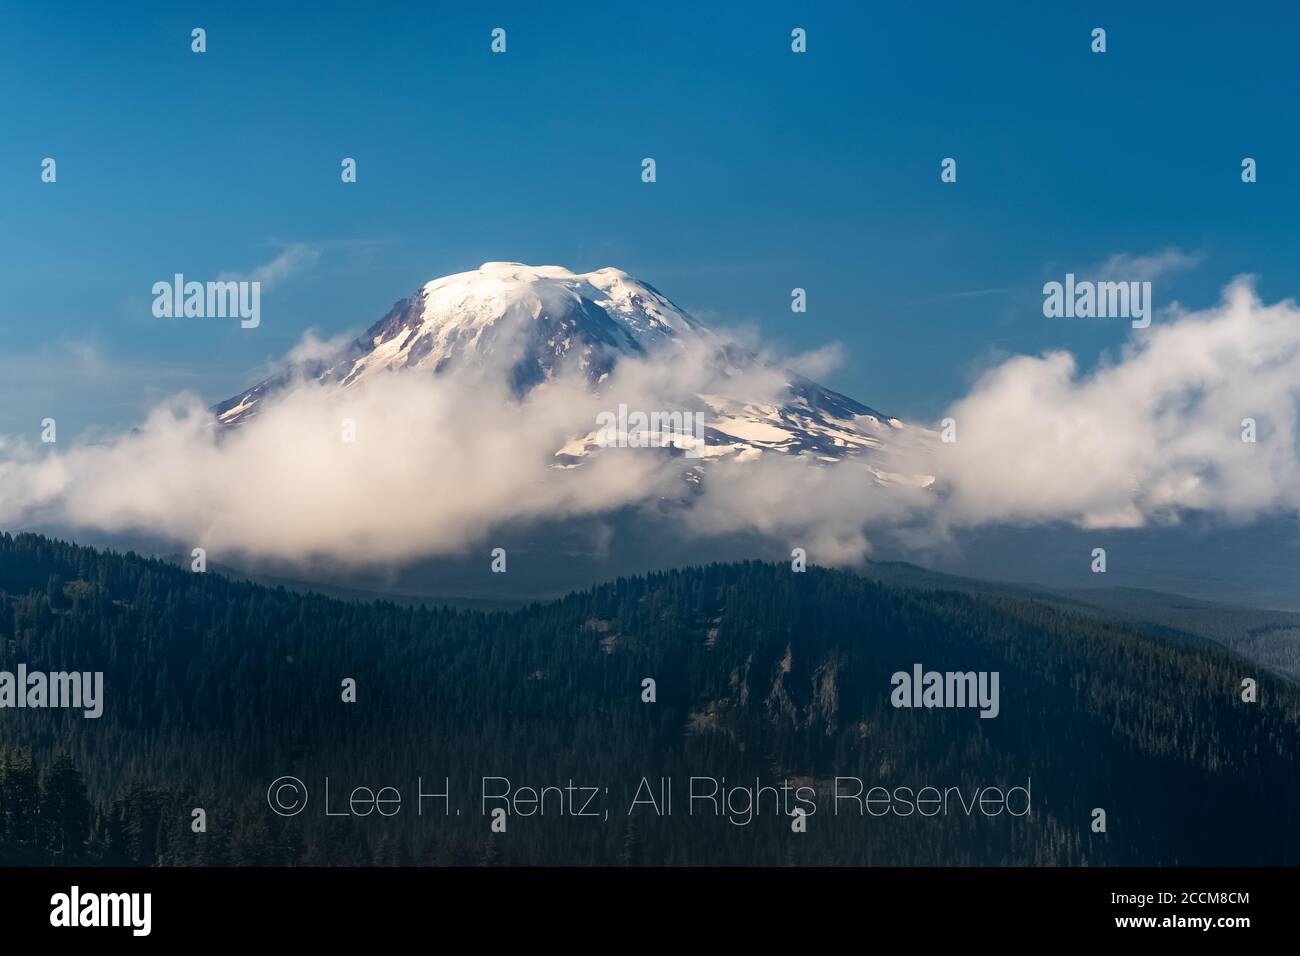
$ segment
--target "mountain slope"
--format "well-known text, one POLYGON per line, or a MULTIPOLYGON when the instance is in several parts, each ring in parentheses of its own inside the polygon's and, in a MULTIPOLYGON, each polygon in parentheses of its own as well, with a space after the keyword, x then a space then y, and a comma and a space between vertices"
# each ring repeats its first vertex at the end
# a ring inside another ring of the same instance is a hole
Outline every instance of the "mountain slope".
MULTIPOLYGON (((872 451, 905 426, 896 419, 790 371, 769 366, 757 356, 717 336, 651 286, 611 267, 580 275, 558 266, 528 266, 517 263, 485 263, 480 269, 433 280, 400 302, 347 348, 327 358, 299 364, 213 407, 219 423, 238 426, 254 420, 277 394, 304 380, 345 388, 360 387, 386 373, 415 371, 500 377, 517 396, 567 370, 576 370, 598 391, 622 359, 633 358, 669 367, 693 354, 707 354, 716 387, 679 397, 688 408, 705 414, 705 458, 734 455, 743 459, 767 452, 814 455, 832 461, 872 451), (744 379, 755 370, 766 370, 784 377, 777 396, 745 394, 744 379)), ((561 465, 579 462, 598 448, 597 435, 587 422, 576 422, 572 440, 556 453, 561 465)))
MULTIPOLYGON (((619 581, 510 613, 451 612, 305 596, 29 536, 0 536, 0 668, 104 669, 106 703, 99 721, 51 709, 1 712, 8 766, 30 779, 29 747, 39 769, 65 749, 82 770, 100 815, 96 841, 77 850, 95 861, 143 863, 366 863, 373 862, 566 864, 1293 864, 1300 860, 1300 836, 1287 811, 1300 797, 1300 689, 1261 673, 1258 704, 1241 702, 1239 679, 1256 670, 1223 650, 1168 642, 1126 625, 1089 619, 1032 601, 885 587, 846 573, 754 563, 696 568, 619 581), (1032 813, 860 816, 831 801, 836 776, 896 789, 1031 787, 1032 813), (890 705, 891 674, 917 663, 940 670, 997 670, 1001 677, 1001 709, 995 720, 965 709, 896 709, 890 705), (479 797, 482 777, 506 777, 513 786, 596 786, 610 818, 510 815, 508 832, 492 836, 479 797), (807 832, 796 836, 768 790, 746 824, 683 796, 690 778, 722 779, 737 792, 731 814, 744 818, 748 789, 790 781, 817 793, 807 832), (325 776, 337 810, 355 785, 399 787, 405 812, 391 818, 341 819, 322 813, 325 776), (267 810, 267 784, 288 773, 306 782, 313 800, 299 816, 279 818, 267 810), (673 813, 625 813, 642 777, 675 780, 673 813), (414 815, 419 778, 425 793, 448 786, 460 815, 414 815), (207 807, 211 831, 199 840, 189 830, 189 807, 207 807), (356 679, 357 703, 339 700, 343 677, 356 679), (1095 806, 1109 814, 1106 834, 1089 829, 1095 806), (644 678, 656 680, 656 701, 642 701, 644 678)), ((18 804, 0 835, 0 857, 32 859, 42 832, 23 825, 18 804)))

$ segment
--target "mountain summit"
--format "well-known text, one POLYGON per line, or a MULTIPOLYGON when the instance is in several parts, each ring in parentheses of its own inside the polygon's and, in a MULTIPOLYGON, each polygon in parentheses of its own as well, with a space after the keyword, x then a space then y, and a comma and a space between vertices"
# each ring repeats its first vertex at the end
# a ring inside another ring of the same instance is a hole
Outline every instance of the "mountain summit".
MULTIPOLYGON (((514 394, 521 395, 564 370, 579 370, 594 391, 602 388, 620 360, 632 358, 653 363, 678 363, 689 353, 707 355, 714 372, 707 393, 696 389, 687 397, 706 414, 707 458, 733 455, 742 460, 765 453, 812 454, 829 462, 865 453, 905 426, 897 420, 769 362, 713 333, 649 284, 613 267, 580 274, 561 267, 490 261, 478 269, 433 280, 399 302, 349 346, 328 357, 301 363, 212 408, 220 424, 239 425, 252 421, 279 392, 305 380, 345 388, 360 387, 384 372, 418 370, 436 374, 451 371, 503 375, 514 394), (746 376, 755 372, 778 377, 777 396, 744 394, 746 376)), ((572 441, 556 455, 571 463, 592 452, 596 436, 579 425, 572 441)))

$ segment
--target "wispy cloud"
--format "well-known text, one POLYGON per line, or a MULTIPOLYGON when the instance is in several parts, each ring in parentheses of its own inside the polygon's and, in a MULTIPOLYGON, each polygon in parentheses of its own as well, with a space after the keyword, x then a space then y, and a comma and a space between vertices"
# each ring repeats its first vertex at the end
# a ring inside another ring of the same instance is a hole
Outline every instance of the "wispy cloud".
POLYGON ((1171 247, 1152 253, 1137 255, 1126 253, 1113 254, 1100 264, 1084 271, 1087 276, 1117 281, 1151 281, 1194 268, 1205 258, 1202 253, 1190 253, 1171 247))
POLYGON ((269 288, 316 265, 321 255, 321 246, 313 243, 295 243, 285 246, 275 258, 246 272, 222 272, 219 277, 222 281, 255 281, 260 283, 264 289, 269 288))

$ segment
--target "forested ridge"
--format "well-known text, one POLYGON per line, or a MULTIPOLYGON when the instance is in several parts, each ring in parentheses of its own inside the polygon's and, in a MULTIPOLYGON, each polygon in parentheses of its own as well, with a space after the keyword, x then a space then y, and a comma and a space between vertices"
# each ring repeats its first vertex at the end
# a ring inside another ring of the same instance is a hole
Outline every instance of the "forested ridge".
POLYGON ((0 535, 0 669, 104 671, 104 716, 86 720, 78 710, 0 709, 0 863, 279 864, 1255 864, 1300 863, 1300 829, 1293 820, 1300 793, 1300 691, 1228 652, 1026 599, 884 586, 850 573, 753 562, 684 569, 611 583, 517 611, 489 613, 342 601, 191 572, 158 560, 99 551, 32 535, 0 535), (820 794, 805 833, 793 833, 789 816, 762 813, 744 827, 674 804, 672 816, 625 812, 639 779, 696 776, 771 784, 794 779, 820 794), (1025 816, 832 816, 827 794, 836 776, 861 778, 867 787, 1020 787, 1032 779, 1032 812, 1025 816), (480 778, 489 774, 536 787, 574 782, 608 788, 609 819, 511 815, 506 833, 492 834, 478 804, 480 778), (894 709, 889 676, 916 663, 932 669, 1000 672, 1000 715, 991 720, 964 709, 894 709), (325 817, 319 783, 328 775, 336 808, 355 785, 398 787, 405 804, 392 818, 325 817), (305 812, 287 818, 270 812, 267 785, 291 773, 313 793, 305 812), (462 815, 414 815, 417 777, 432 792, 448 777, 462 815), (1258 703, 1242 702, 1244 677, 1258 679, 1258 703), (1093 808, 1106 810, 1106 833, 1091 830, 1093 808), (341 700, 344 678, 356 681, 356 703, 341 700), (207 832, 192 831, 192 810, 202 807, 207 832), (655 680, 655 702, 642 701, 645 678, 655 680))

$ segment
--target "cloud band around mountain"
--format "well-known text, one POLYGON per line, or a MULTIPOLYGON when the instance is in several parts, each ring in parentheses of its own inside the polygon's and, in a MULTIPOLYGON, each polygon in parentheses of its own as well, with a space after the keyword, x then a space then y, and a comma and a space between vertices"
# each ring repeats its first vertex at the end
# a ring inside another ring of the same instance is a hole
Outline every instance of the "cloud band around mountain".
POLYGON ((1193 510, 1233 522, 1300 511, 1297 399, 1300 388, 1300 311, 1292 300, 1267 305, 1239 278, 1212 309, 1169 314, 1132 338, 1121 354, 1085 373, 1067 352, 1010 358, 988 372, 945 415, 954 422, 956 441, 944 443, 934 429, 904 426, 868 454, 828 463, 815 455, 732 455, 700 463, 699 482, 687 480, 684 460, 661 449, 606 449, 568 468, 555 455, 611 407, 681 408, 698 396, 740 387, 756 402, 779 402, 788 378, 755 368, 745 383, 722 381, 704 348, 678 350, 671 362, 625 357, 596 391, 578 369, 566 369, 519 397, 502 381, 459 374, 385 374, 356 389, 332 389, 303 381, 236 429, 220 428, 198 398, 183 395, 161 405, 132 433, 87 447, 0 442, 0 526, 71 526, 106 532, 146 531, 218 555, 363 564, 395 562, 480 547, 502 528, 543 520, 597 518, 616 509, 674 502, 669 514, 685 537, 757 531, 824 564, 847 564, 863 558, 878 534, 913 533, 918 540, 978 525, 1068 522, 1087 528, 1130 528, 1174 522, 1193 510), (912 479, 936 475, 930 488, 912 479))

